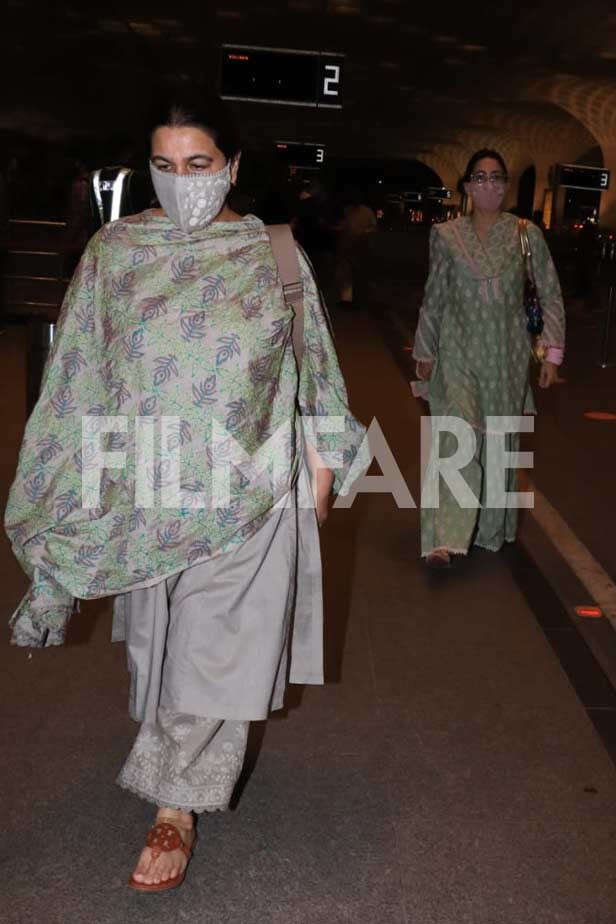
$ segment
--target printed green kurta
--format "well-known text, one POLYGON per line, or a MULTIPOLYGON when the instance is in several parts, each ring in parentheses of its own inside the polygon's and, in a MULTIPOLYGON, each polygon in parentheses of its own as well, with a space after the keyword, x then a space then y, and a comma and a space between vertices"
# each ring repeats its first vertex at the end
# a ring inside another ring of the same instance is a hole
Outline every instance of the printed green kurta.
POLYGON ((340 488, 366 433, 349 411, 346 392, 318 289, 305 258, 300 254, 304 293, 304 354, 299 385, 291 337, 293 313, 284 301, 275 261, 263 222, 251 215, 237 222, 217 222, 189 236, 164 217, 152 210, 105 225, 90 241, 65 298, 39 400, 27 425, 4 522, 15 553, 34 583, 12 620, 15 644, 61 644, 73 599, 121 594, 156 582, 246 541, 265 523, 275 504, 293 491, 302 457, 300 415, 343 418, 342 431, 319 437, 319 453, 338 453, 335 488, 340 488), (111 456, 102 474, 100 501, 92 510, 82 505, 82 475, 97 464, 91 445, 82 442, 82 417, 90 417, 89 430, 111 456), (251 458, 278 434, 274 468, 260 471, 238 457, 238 446, 251 458), (229 496, 223 506, 214 502, 213 471, 228 463, 229 496), (152 420, 152 455, 136 460, 136 428, 152 420), (164 497, 179 456, 180 491, 175 500, 164 497), (109 417, 114 432, 97 432, 99 420, 109 417), (161 436, 161 419, 170 418, 164 441, 161 436))
MULTIPOLYGON (((530 342, 523 305, 525 270, 521 254, 517 217, 503 212, 482 243, 467 216, 433 228, 430 243, 430 270, 416 333, 413 355, 416 360, 434 360, 431 379, 414 390, 428 399, 432 416, 455 416, 472 425, 477 437, 477 450, 471 463, 461 472, 483 506, 487 492, 485 458, 487 418, 534 413, 535 407, 529 383, 530 342)), ((517 509, 462 509, 441 480, 439 508, 422 508, 422 555, 442 547, 462 554, 473 543, 495 550, 516 537, 517 509)), ((565 322, 561 291, 552 260, 541 230, 529 223, 529 235, 536 279, 544 315, 544 329, 541 339, 548 349, 547 358, 557 363, 562 360, 565 322)), ((458 445, 454 435, 441 434, 440 457, 452 455, 458 445)), ((508 435, 506 450, 514 451, 519 438, 508 435)), ((507 491, 514 490, 515 472, 509 471, 507 491)))

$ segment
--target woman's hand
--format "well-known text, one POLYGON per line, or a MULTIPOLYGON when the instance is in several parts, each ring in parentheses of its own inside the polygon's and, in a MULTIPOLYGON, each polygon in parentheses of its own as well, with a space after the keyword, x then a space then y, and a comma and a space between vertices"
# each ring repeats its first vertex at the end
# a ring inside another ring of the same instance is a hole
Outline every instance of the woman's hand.
POLYGON ((416 362, 416 372, 418 379, 424 381, 428 381, 431 377, 434 361, 432 360, 424 360, 416 362))
POLYGON ((548 388, 563 381, 565 381, 559 377, 558 371, 559 367, 555 364, 548 361, 543 361, 541 365, 539 376, 539 386, 544 389, 548 388))
POLYGON ((328 469, 321 468, 317 472, 316 489, 313 482, 313 493, 315 497, 315 507, 318 524, 320 528, 326 521, 329 513, 329 509, 332 485, 334 480, 334 473, 328 469))
POLYGON ((306 452, 308 467, 310 474, 311 485, 318 525, 320 527, 324 524, 328 517, 331 492, 334 480, 334 473, 324 465, 318 453, 310 443, 306 440, 306 452))

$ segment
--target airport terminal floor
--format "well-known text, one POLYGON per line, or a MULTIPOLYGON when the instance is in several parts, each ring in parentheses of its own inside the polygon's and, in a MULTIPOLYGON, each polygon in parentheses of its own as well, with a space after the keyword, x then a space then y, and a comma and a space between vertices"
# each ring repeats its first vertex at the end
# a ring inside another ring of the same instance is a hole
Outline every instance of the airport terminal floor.
MULTIPOLYGON (((616 633, 608 575, 616 575, 616 547, 613 541, 615 421, 587 418, 584 412, 616 413, 616 370, 596 367, 597 320, 590 314, 571 317, 566 383, 541 397, 534 440, 538 510, 524 514, 518 542, 500 553, 476 551, 445 574, 432 574, 419 559, 417 510, 398 509, 390 494, 361 494, 350 509, 334 509, 323 532, 326 614, 327 682, 323 687, 290 687, 285 712, 252 726, 249 755, 231 812, 201 817, 198 847, 181 889, 159 895, 135 894, 126 885, 154 811, 113 782, 138 728, 127 715, 128 682, 124 647, 110 642, 111 605, 104 600, 84 605, 64 648, 30 651, 9 646, 7 629, 0 650, 3 764, 2 921, 56 924, 154 924, 168 920, 217 924, 612 924, 616 919, 616 633), (577 618, 575 606, 601 603, 605 616, 594 620, 577 618)), ((412 322, 404 294, 382 284, 379 310, 334 311, 333 323, 354 411, 365 423, 377 417, 414 497, 418 497, 420 404, 410 396, 407 342, 412 322)), ((13 473, 25 414, 24 331, 10 325, 0 337, 1 488, 3 502, 13 473)), ((3 537, 0 546, 3 623, 8 619, 26 583, 3 537)))

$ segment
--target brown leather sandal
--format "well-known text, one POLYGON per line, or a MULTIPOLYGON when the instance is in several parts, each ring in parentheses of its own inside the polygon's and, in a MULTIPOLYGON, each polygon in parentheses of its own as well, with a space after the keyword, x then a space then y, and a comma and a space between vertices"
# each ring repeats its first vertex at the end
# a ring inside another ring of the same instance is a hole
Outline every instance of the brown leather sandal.
MULTIPOLYGON (((172 889, 181 885, 184 880, 187 868, 194 849, 195 837, 190 847, 185 843, 180 833, 180 826, 169 821, 159 821, 149 830, 145 845, 152 850, 152 856, 155 861, 164 852, 169 852, 180 848, 187 858, 187 864, 184 870, 176 877, 157 883, 144 883, 136 881, 131 874, 128 885, 135 890, 146 892, 157 892, 172 889)), ((189 830, 187 827, 182 830, 189 830)))

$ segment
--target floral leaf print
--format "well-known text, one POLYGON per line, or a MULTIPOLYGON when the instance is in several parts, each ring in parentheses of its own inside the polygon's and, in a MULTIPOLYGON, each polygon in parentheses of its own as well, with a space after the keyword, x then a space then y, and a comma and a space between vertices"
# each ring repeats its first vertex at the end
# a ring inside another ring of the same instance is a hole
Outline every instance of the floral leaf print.
POLYGON ((78 532, 75 524, 66 524, 63 526, 55 528, 55 533, 58 535, 68 537, 76 537, 78 532))
POLYGON ((167 449, 172 451, 185 444, 192 441, 192 435, 190 426, 187 421, 182 420, 168 425, 168 432, 167 449))
POLYGON ((56 418, 61 419, 68 416, 76 411, 76 406, 74 402, 71 386, 67 385, 58 389, 56 393, 50 402, 54 410, 54 414, 56 418))
POLYGON ((126 335, 123 339, 124 352, 128 361, 132 361, 139 358, 143 357, 144 353, 142 349, 143 345, 144 333, 142 329, 136 329, 130 334, 126 335))
POLYGON ((88 515, 91 522, 101 519, 105 515, 105 511, 103 507, 94 508, 90 509, 88 515))
POLYGON ((260 266, 255 271, 255 278, 258 289, 263 289, 276 283, 277 275, 271 266, 260 266))
POLYGON ((185 232, 178 228, 175 228, 168 231, 163 232, 163 238, 167 241, 172 242, 186 239, 185 238, 185 232))
POLYGON ((203 490, 204 485, 202 481, 196 481, 194 482, 186 482, 181 485, 181 491, 188 493, 198 493, 203 490))
POLYGON ((128 520, 128 526, 129 532, 134 532, 141 526, 146 526, 146 518, 145 514, 141 508, 134 508, 128 520))
POLYGON ((121 379, 114 383, 115 392, 114 396, 116 401, 116 410, 119 410, 126 401, 130 399, 131 394, 126 385, 125 380, 121 379))
POLYGON ((96 566, 96 559, 98 559, 104 550, 104 544, 94 545, 83 544, 79 549, 74 559, 75 564, 82 566, 96 566))
POLYGON ((89 441, 86 445, 86 453, 84 458, 83 448, 77 451, 73 456, 73 460, 75 467, 79 473, 90 470, 97 465, 97 449, 93 442, 89 441))
POLYGON ((202 408, 209 404, 213 404, 217 400, 212 396, 216 393, 217 383, 216 375, 212 374, 205 380, 192 386, 193 402, 196 406, 202 408))
POLYGON ((125 527, 125 518, 123 514, 120 514, 113 517, 113 528, 110 534, 109 539, 111 540, 119 537, 123 534, 125 527))
POLYGON ((174 284, 180 284, 186 283, 197 280, 198 275, 197 270, 195 267, 195 260, 194 255, 190 254, 182 257, 178 257, 173 260, 171 265, 172 277, 174 284))
POLYGON ((58 567, 57 563, 53 561, 46 556, 41 556, 41 563, 45 565, 45 568, 40 568, 40 575, 43 579, 47 579, 52 578, 52 575, 57 572, 58 567))
POLYGON ((155 247, 151 245, 143 245, 135 250, 132 261, 133 266, 137 266, 155 258, 157 253, 155 247))
POLYGON ((238 497, 237 499, 232 500, 230 506, 226 508, 219 508, 216 512, 216 518, 219 525, 222 529, 227 526, 236 524, 239 520, 239 509, 240 501, 238 497))
POLYGON ((87 362, 84 357, 82 351, 78 348, 74 348, 64 353, 61 359, 65 382, 70 382, 81 369, 87 368, 87 362))
POLYGON ((250 479, 244 474, 238 470, 240 476, 239 483, 239 488, 244 491, 251 483, 250 479))
POLYGON ((146 569, 135 569, 132 573, 138 581, 145 581, 151 579, 154 575, 154 568, 148 568, 146 569))
POLYGON ((155 368, 154 381, 154 386, 159 386, 169 381, 172 375, 178 376, 179 374, 176 362, 176 358, 173 354, 168 356, 159 357, 154 361, 158 364, 155 368))
POLYGON ((182 331, 182 338, 186 341, 203 339, 207 335, 206 324, 207 323, 206 314, 203 310, 188 316, 182 317, 180 322, 182 331))
POLYGON ((77 492, 73 489, 69 489, 68 491, 57 496, 54 501, 54 505, 56 513, 56 522, 59 522, 68 516, 73 511, 79 508, 80 504, 77 496, 77 492))
POLYGON ((91 294, 94 292, 97 270, 96 263, 93 262, 86 265, 83 270, 83 278, 86 291, 91 294))
POLYGON ((167 314, 167 299, 164 295, 157 297, 149 297, 144 299, 140 302, 138 307, 141 311, 141 321, 146 322, 167 314))
POLYGON ((246 245, 230 252, 228 259, 233 263, 238 263, 242 265, 246 265, 251 261, 252 255, 252 249, 251 245, 246 245))
POLYGON ((225 423, 226 429, 232 432, 238 428, 245 419, 248 411, 248 407, 246 402, 243 398, 236 401, 228 402, 225 406, 230 410, 225 423))
POLYGON ((24 492, 29 500, 33 504, 43 497, 46 491, 45 480, 45 476, 44 472, 40 472, 24 483, 24 492))
POLYGON ((190 545, 188 552, 188 561, 189 565, 193 565, 199 560, 211 555, 211 545, 206 539, 202 539, 190 545))
POLYGON ((106 589, 108 576, 108 572, 101 571, 96 573, 94 577, 87 586, 88 594, 93 596, 95 595, 100 596, 104 595, 106 589))
POLYGON ((247 296, 242 299, 241 306, 244 317, 248 320, 255 318, 263 318, 262 306, 263 307, 261 296, 247 296))
POLYGON ((127 565, 127 557, 129 541, 125 539, 120 542, 117 549, 116 559, 116 563, 120 565, 127 565))
POLYGON ((36 442, 37 447, 40 447, 40 451, 37 460, 39 464, 44 465, 59 455, 63 450, 63 446, 58 440, 55 434, 51 434, 36 442))
POLYGON ((114 298, 131 299, 136 280, 136 274, 134 270, 130 270, 117 277, 112 279, 112 293, 114 298))
POLYGON ((162 551, 177 548, 181 543, 180 531, 181 529, 181 520, 174 520, 162 529, 157 530, 158 548, 162 551))
POLYGON ((157 400, 156 396, 149 396, 141 401, 139 405, 139 416, 146 417, 151 416, 155 413, 157 400))
POLYGON ((108 314, 104 317, 102 326, 103 328, 103 341, 105 347, 109 347, 115 338, 115 331, 112 320, 111 316, 108 314))
POLYGON ((290 321, 287 317, 286 318, 278 319, 272 322, 271 326, 273 332, 270 338, 270 345, 275 346, 283 342, 288 335, 290 321))
POLYGON ((95 319, 95 310, 94 301, 89 301, 81 310, 76 312, 76 317, 79 322, 80 332, 90 334, 94 332, 95 328, 94 317, 95 319))
POLYGON ((271 379, 272 373, 272 365, 273 357, 269 355, 249 362, 249 374, 251 382, 254 384, 265 382, 271 379))
POLYGON ((150 486, 153 490, 157 490, 166 487, 170 484, 170 472, 171 464, 169 460, 162 460, 147 468, 146 473, 147 479, 150 486))
POLYGON ((123 238, 126 232, 126 228, 124 222, 115 220, 104 225, 100 233, 101 240, 106 241, 115 239, 117 240, 123 238))
POLYGON ((202 302, 204 306, 208 306, 213 303, 226 294, 223 276, 217 275, 210 275, 203 278, 205 285, 202 291, 202 302))
POLYGON ((88 409, 87 414, 89 416, 106 416, 106 408, 101 404, 97 404, 99 405, 95 405, 88 409))
POLYGON ((221 344, 217 352, 216 359, 216 364, 218 368, 224 363, 231 359, 234 354, 240 355, 241 352, 239 344, 239 338, 237 334, 231 334, 231 335, 220 337, 217 342, 221 344))

